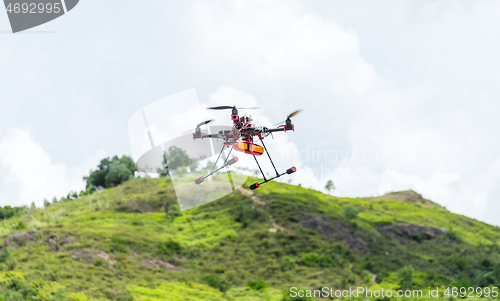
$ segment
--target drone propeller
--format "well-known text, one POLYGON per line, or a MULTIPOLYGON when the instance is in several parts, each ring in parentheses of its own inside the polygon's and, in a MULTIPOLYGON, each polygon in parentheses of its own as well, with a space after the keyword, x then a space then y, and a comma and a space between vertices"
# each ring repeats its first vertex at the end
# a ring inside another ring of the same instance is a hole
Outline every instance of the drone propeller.
POLYGON ((214 107, 210 107, 206 109, 217 110, 232 109, 233 109, 233 106, 218 106, 214 107))
MULTIPOLYGON (((202 126, 208 124, 216 120, 212 119, 209 119, 209 120, 204 121, 200 123, 196 126, 195 130, 196 132, 196 129, 199 129, 201 125, 202 126)), ((184 134, 194 131, 192 130, 189 130, 187 131, 181 133, 184 134)))
POLYGON ((293 112, 288 115, 287 118, 288 119, 295 116, 303 110, 297 110, 293 112))
POLYGON ((208 124, 214 121, 214 119, 209 119, 211 120, 207 120, 198 124, 197 127, 201 127, 200 126, 208 124))
POLYGON ((280 122, 275 124, 275 125, 279 125, 285 122, 287 122, 285 121, 295 116, 301 112, 303 110, 297 110, 293 112, 288 115, 287 116, 286 120, 280 122))
MULTIPOLYGON (((206 109, 216 110, 218 110, 233 109, 237 107, 235 106, 217 106, 215 107, 210 107, 206 109)), ((237 108, 240 109, 261 109, 261 107, 245 107, 243 108, 237 108)))

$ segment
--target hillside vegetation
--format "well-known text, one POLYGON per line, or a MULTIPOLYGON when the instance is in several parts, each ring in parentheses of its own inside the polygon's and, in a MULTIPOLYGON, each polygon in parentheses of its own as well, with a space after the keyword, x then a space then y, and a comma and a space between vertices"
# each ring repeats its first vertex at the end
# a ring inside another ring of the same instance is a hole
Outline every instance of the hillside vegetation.
POLYGON ((411 191, 393 193, 377 198, 339 198, 304 188, 275 182, 264 185, 255 191, 248 190, 248 184, 236 192, 209 204, 182 213, 178 208, 173 187, 167 178, 154 179, 136 178, 110 189, 41 208, 27 208, 0 222, 2 245, 0 253, 0 300, 274 300, 317 300, 288 297, 290 287, 317 289, 325 286, 340 289, 352 287, 423 289, 430 287, 485 287, 500 286, 500 229, 463 216, 457 215, 411 191))

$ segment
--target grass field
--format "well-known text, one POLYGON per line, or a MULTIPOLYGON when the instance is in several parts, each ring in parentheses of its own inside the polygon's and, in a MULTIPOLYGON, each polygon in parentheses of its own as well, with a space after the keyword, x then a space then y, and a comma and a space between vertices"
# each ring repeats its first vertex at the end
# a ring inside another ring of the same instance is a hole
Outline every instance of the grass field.
MULTIPOLYGON (((0 300, 310 300, 315 298, 288 298, 290 286, 312 290, 327 286, 338 290, 361 286, 373 289, 423 289, 425 297, 429 287, 440 287, 442 294, 447 287, 500 287, 500 228, 448 212, 445 208, 424 199, 414 192, 408 191, 377 198, 339 198, 304 188, 275 182, 266 184, 252 193, 246 185, 236 192, 209 204, 182 212, 178 208, 173 187, 167 178, 153 179, 136 178, 112 189, 42 208, 30 208, 0 222, 0 229, 3 242, 0 254, 0 300), (169 203, 168 214, 163 208, 169 203)), ((458 298, 443 296, 439 299, 453 300, 458 298)))

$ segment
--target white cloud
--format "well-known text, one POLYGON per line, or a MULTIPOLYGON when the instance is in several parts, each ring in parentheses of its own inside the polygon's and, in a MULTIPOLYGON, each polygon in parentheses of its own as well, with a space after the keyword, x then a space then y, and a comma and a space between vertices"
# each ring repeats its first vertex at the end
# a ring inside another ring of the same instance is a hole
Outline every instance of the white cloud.
POLYGON ((324 20, 314 13, 303 13, 300 6, 290 1, 240 1, 238 6, 231 2, 221 2, 209 5, 205 2, 197 2, 193 5, 195 30, 200 38, 200 51, 193 52, 193 57, 203 64, 213 66, 209 70, 218 70, 218 72, 230 72, 235 69, 241 72, 238 77, 257 77, 261 81, 254 84, 261 85, 270 79, 275 83, 283 80, 300 79, 302 84, 314 85, 321 84, 338 90, 353 89, 360 91, 370 87, 375 77, 374 68, 359 56, 360 43, 354 32, 343 28, 340 24, 324 20))
POLYGON ((62 163, 53 163, 49 155, 33 137, 28 130, 22 129, 10 128, 0 142, 0 168, 2 171, 2 177, 0 177, 0 187, 2 187, 0 194, 0 205, 4 206, 7 205, 15 206, 29 204, 33 201, 40 207, 43 203, 43 198, 50 200, 55 196, 59 198, 65 195, 72 190, 76 191, 84 188, 84 183, 82 178, 90 169, 95 167, 99 161, 106 153, 101 151, 84 162, 81 167, 69 167, 62 163))
MULTIPOLYGON (((351 196, 377 195, 392 190, 413 189, 457 212, 495 223, 499 221, 487 216, 491 211, 500 212, 500 207, 490 195, 500 177, 488 164, 495 161, 500 147, 494 132, 499 129, 498 123, 492 122, 500 110, 496 101, 498 90, 493 84, 499 77, 498 60, 492 51, 498 48, 498 40, 492 37, 498 31, 490 26, 499 10, 500 5, 483 2, 468 9, 459 4, 404 6, 384 17, 388 24, 396 24, 409 29, 405 42, 419 47, 407 56, 393 57, 412 67, 405 72, 425 70, 424 76, 415 76, 410 84, 397 78, 383 77, 359 54, 363 45, 355 31, 306 10, 295 2, 271 1, 240 1, 237 6, 223 1, 211 6, 196 1, 194 27, 199 37, 198 47, 191 54, 201 69, 213 72, 210 76, 219 80, 239 83, 267 107, 266 113, 273 118, 285 108, 301 107, 307 109, 302 118, 297 120, 296 145, 287 145, 293 158, 308 148, 308 154, 320 151, 351 151, 346 160, 310 160, 301 164, 309 168, 303 175, 304 185, 322 189, 327 179, 334 178, 339 194, 351 196), (353 161, 352 151, 377 152, 377 160, 353 161), (274 100, 268 104, 257 96, 267 95, 274 100), (464 42, 464 34, 472 43, 464 42), (415 17, 414 23, 406 20, 415 17)), ((287 161, 297 162, 296 158, 287 161)))

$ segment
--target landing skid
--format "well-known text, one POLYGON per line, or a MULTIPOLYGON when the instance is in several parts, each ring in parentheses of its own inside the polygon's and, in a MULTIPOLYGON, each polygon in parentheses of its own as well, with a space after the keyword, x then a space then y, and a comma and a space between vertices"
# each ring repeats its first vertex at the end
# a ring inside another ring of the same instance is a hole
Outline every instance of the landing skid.
POLYGON ((229 159, 229 155, 230 155, 233 149, 233 147, 231 147, 231 149, 227 157, 224 161, 222 166, 221 167, 216 169, 218 161, 223 153, 226 146, 227 145, 223 145, 223 147, 216 161, 215 162, 213 167, 209 174, 205 176, 203 176, 195 180, 195 183, 198 185, 205 181, 205 179, 206 179, 225 167, 232 165, 238 161, 239 161, 238 157, 234 156, 236 157, 229 159))
POLYGON ((275 179, 280 177, 286 174, 291 174, 297 171, 295 167, 292 167, 288 169, 283 173, 282 174, 278 174, 274 177, 269 179, 265 179, 265 175, 264 177, 265 181, 258 183, 260 182, 253 183, 255 184, 250 185, 250 189, 253 190, 254 190, 260 187, 260 185, 264 184, 275 179))
POLYGON ((250 185, 250 190, 254 190, 260 187, 260 185, 264 184, 275 179, 280 177, 286 174, 291 174, 295 172, 296 172, 296 168, 292 167, 286 170, 286 172, 279 174, 264 143, 262 139, 261 140, 261 141, 271 163, 277 175, 269 179, 266 179, 266 177, 259 164, 255 155, 253 156, 255 160, 264 179, 264 181, 259 183, 259 182, 250 185))
MULTIPOLYGON (((262 175, 265 181, 259 183, 259 182, 250 185, 250 189, 254 190, 260 187, 261 185, 278 178, 286 174, 291 174, 296 172, 296 168, 292 167, 288 169, 283 173, 280 174, 277 170, 266 147, 264 143, 261 138, 262 144, 266 153, 267 153, 269 159, 277 175, 269 179, 267 179, 261 168, 259 163, 255 155, 253 156, 262 175)), ((199 178, 194 181, 198 185, 204 182, 206 179, 222 169, 235 163, 239 160, 237 156, 229 160, 229 156, 233 150, 234 146, 232 146, 227 158, 224 159, 224 162, 221 167, 216 169, 217 163, 224 151, 225 147, 230 147, 224 144, 223 147, 212 169, 208 175, 199 178)))

